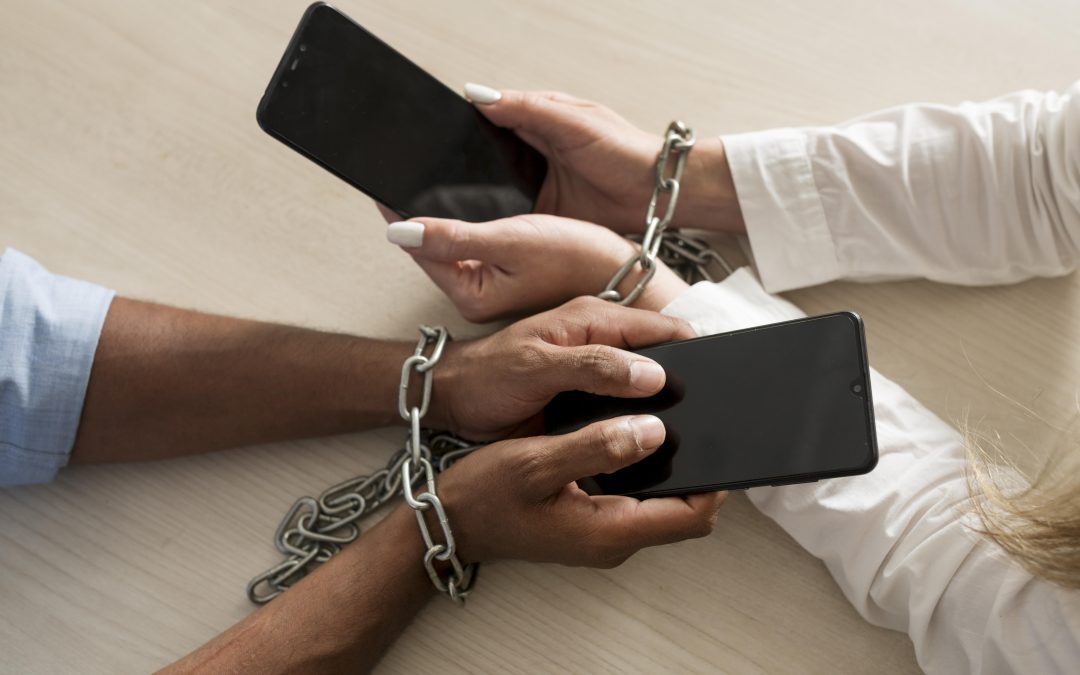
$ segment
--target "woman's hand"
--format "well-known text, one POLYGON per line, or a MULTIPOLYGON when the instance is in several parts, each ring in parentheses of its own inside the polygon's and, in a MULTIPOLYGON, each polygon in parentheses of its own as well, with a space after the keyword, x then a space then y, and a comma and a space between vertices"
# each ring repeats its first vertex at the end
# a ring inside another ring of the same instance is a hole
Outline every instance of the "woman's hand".
POLYGON ((557 393, 578 390, 605 395, 632 398, 651 396, 662 388, 667 377, 659 363, 624 350, 696 336, 691 326, 682 320, 647 311, 627 308, 593 298, 580 298, 554 310, 522 320, 490 336, 472 341, 450 343, 434 374, 431 423, 469 439, 484 440, 542 432, 541 411, 557 393))
MULTIPOLYGON (((615 272, 640 249, 637 245, 603 227, 577 220, 532 214, 478 224, 444 219, 422 218, 390 224, 387 237, 408 252, 450 299, 467 320, 480 322, 547 309, 578 296, 595 295, 603 290, 615 272)), ((659 310, 686 286, 661 262, 658 271, 636 303, 636 307, 659 310)), ((629 292, 641 277, 641 269, 635 268, 617 289, 624 294, 629 292)))
MULTIPOLYGON (((547 158, 549 171, 537 200, 536 211, 596 222, 620 232, 641 232, 645 226, 644 216, 655 182, 655 161, 662 144, 662 136, 642 131, 607 107, 558 92, 497 91, 481 85, 467 84, 464 93, 488 119, 499 126, 510 128, 547 158)), ((700 138, 690 153, 672 226, 745 232, 731 173, 720 138, 700 138)))
POLYGON ((640 549, 710 534, 726 492, 644 500, 619 496, 589 496, 573 482, 596 474, 609 473, 637 462, 655 451, 665 439, 664 424, 656 417, 645 415, 606 420, 567 435, 509 440, 480 449, 454 465, 439 477, 436 485, 454 532, 459 554, 464 563, 504 559, 513 559, 607 568, 616 566, 640 549))

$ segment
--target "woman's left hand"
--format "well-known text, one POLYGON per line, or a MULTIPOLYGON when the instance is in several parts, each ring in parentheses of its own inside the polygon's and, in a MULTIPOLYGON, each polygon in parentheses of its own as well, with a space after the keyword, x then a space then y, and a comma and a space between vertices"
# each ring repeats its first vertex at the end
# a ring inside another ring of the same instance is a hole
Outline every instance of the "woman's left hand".
MULTIPOLYGON (((418 218, 389 225, 387 238, 409 253, 435 283, 443 290, 466 319, 476 322, 485 322, 504 317, 545 310, 582 295, 595 295, 602 291, 617 270, 638 250, 638 246, 604 227, 581 221, 542 214, 529 214, 483 223, 477 223, 435 218, 418 218)), ((634 307, 659 310, 686 286, 660 262, 659 269, 634 307)), ((636 284, 642 273, 636 266, 617 289, 625 294, 636 284)))

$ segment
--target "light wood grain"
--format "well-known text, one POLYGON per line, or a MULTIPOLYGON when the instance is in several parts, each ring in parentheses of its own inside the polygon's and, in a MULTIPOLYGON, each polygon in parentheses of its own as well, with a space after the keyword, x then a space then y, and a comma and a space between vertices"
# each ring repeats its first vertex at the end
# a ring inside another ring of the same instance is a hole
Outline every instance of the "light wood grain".
MULTIPOLYGON (((462 337, 490 330, 464 323, 404 255, 384 242, 382 223, 368 199, 261 134, 253 110, 304 5, 300 2, 39 1, 5 3, 0 30, 0 244, 21 249, 57 272, 90 279, 132 296, 201 309, 378 336, 410 337, 418 321, 443 322, 462 337)), ((674 115, 691 121, 701 134, 830 122, 903 101, 980 99, 1023 87, 1061 88, 1075 78, 1080 57, 1080 5, 1064 0, 857 2, 852 0, 723 2, 392 2, 341 1, 338 6, 456 89, 467 79, 499 86, 560 89, 604 101, 647 129, 661 129, 674 115)), ((0 671, 15 673, 113 673, 151 671, 194 648, 250 611, 243 584, 276 558, 269 540, 278 517, 295 497, 381 464, 401 433, 380 432, 267 446, 155 464, 68 469, 51 485, 0 491, 0 671)), ((701 672, 904 673, 918 670, 907 637, 865 624, 841 596, 824 568, 739 496, 730 500, 715 534, 705 540, 644 552, 617 570, 604 572, 512 563, 490 565, 466 611, 432 602, 383 661, 383 672, 701 672)), ((1075 414, 1080 371, 1078 285, 1071 277, 1004 288, 963 289, 918 282, 872 285, 834 284, 789 295, 808 312, 853 308, 866 318, 872 362, 948 420, 972 419, 1043 448, 1055 434, 988 389, 987 382, 1031 406, 1052 425, 1066 426, 1075 414)))

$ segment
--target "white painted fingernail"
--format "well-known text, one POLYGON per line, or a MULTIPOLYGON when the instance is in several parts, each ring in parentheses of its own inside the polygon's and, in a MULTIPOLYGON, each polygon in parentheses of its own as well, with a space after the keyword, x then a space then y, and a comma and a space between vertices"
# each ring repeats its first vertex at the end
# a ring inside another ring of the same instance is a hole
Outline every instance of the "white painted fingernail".
POLYGON ((476 104, 492 104, 500 100, 503 97, 500 91, 484 85, 473 83, 466 83, 464 89, 465 97, 476 104))
POLYGON ((423 223, 412 221, 402 221, 389 224, 387 230, 387 239, 392 243, 402 247, 411 248, 421 247, 423 242, 423 238, 425 227, 423 223))

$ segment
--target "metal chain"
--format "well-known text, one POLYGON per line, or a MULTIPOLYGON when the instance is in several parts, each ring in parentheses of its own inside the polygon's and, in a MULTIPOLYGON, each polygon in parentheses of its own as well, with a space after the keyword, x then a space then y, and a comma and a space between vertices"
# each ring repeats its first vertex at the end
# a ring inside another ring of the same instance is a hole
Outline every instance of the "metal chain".
POLYGON ((445 329, 423 326, 416 350, 404 363, 399 391, 399 414, 410 423, 405 446, 395 451, 385 467, 371 474, 359 476, 330 487, 317 498, 301 497, 286 513, 274 535, 275 546, 286 557, 283 561, 251 579, 247 586, 247 596, 253 603, 261 604, 275 598, 360 536, 360 521, 390 501, 403 494, 412 506, 423 504, 416 512, 426 550, 423 562, 436 587, 461 604, 476 579, 476 565, 462 566, 457 558, 452 535, 434 488, 434 477, 480 446, 447 434, 420 429, 419 423, 430 404, 432 372, 449 337, 445 329), (421 512, 429 508, 434 509, 442 529, 445 543, 434 543, 421 512), (418 406, 408 406, 408 384, 414 371, 423 376, 423 389, 418 406), (437 574, 436 561, 449 563, 451 569, 445 581, 437 574), (417 495, 412 491, 427 482, 428 493, 417 495), (430 355, 424 357, 423 352, 429 344, 435 345, 430 355))
POLYGON ((680 121, 672 121, 667 129, 663 145, 658 155, 655 170, 655 183, 645 217, 646 228, 643 235, 627 237, 641 244, 640 251, 631 256, 616 272, 598 297, 622 305, 632 304, 640 295, 656 273, 655 260, 659 259, 690 284, 705 278, 711 281, 715 279, 708 271, 708 265, 713 262, 719 263, 727 275, 733 270, 720 254, 710 248, 704 240, 666 229, 674 217, 687 158, 696 141, 693 130, 680 121), (617 289, 636 266, 643 274, 630 292, 623 296, 617 289), (669 195, 662 216, 656 214, 661 197, 665 194, 669 195), (668 163, 674 157, 674 167, 668 176, 668 163))
MULTIPOLYGON (((361 535, 360 521, 400 495, 414 509, 425 546, 424 565, 435 587, 449 596, 461 605, 476 579, 477 565, 462 566, 456 555, 456 546, 443 507, 436 494, 434 477, 480 446, 447 434, 421 429, 420 422, 428 410, 432 394, 432 368, 436 365, 449 338, 445 329, 421 326, 421 336, 413 355, 404 361, 399 390, 398 413, 409 425, 405 446, 394 452, 385 467, 369 475, 358 476, 328 488, 318 498, 302 497, 286 512, 274 535, 274 544, 286 559, 250 580, 246 593, 253 603, 262 604, 278 596, 361 535), (419 405, 408 406, 409 381, 415 372, 424 378, 419 405), (444 537, 441 543, 434 541, 423 515, 432 509, 444 537), (436 561, 450 565, 444 578, 436 567, 436 561), (428 492, 417 495, 414 490, 426 484, 428 492), (425 357, 423 351, 432 344, 432 352, 425 357)), ((624 305, 634 303, 656 272, 658 259, 689 283, 715 279, 707 267, 715 262, 729 275, 733 268, 703 240, 667 228, 673 218, 687 156, 696 141, 692 130, 677 120, 669 125, 656 165, 656 183, 647 209, 645 234, 627 237, 641 244, 641 249, 622 265, 598 297, 624 305), (637 265, 643 276, 624 298, 616 289, 637 265), (662 217, 655 215, 662 195, 669 195, 662 217), (675 157, 671 175, 666 177, 668 161, 675 157)))
MULTIPOLYGON (((657 258, 687 283, 692 284, 703 280, 713 282, 733 273, 733 268, 721 254, 710 247, 704 239, 688 235, 678 230, 667 230, 663 235, 657 258), (709 270, 711 264, 717 264, 723 271, 723 276, 715 277, 709 270)), ((640 243, 643 235, 630 235, 626 238, 640 243)))
POLYGON ((445 328, 420 326, 421 336, 413 356, 404 361, 400 383, 398 407, 401 417, 410 422, 410 430, 406 438, 407 459, 401 465, 401 483, 403 499, 413 509, 426 549, 423 559, 424 566, 433 584, 441 592, 445 592, 456 604, 463 605, 476 577, 477 564, 462 565, 457 555, 456 545, 446 512, 437 494, 434 469, 430 460, 430 451, 424 446, 420 423, 430 404, 434 368, 440 359, 449 335, 445 328), (408 392, 410 379, 414 373, 423 375, 423 391, 420 406, 408 406, 408 392), (434 513, 442 534, 442 542, 437 542, 432 536, 424 514, 429 510, 434 513), (427 491, 418 495, 412 491, 422 469, 427 491), (436 562, 448 563, 451 567, 442 574, 436 567, 436 562), (422 353, 429 343, 434 345, 430 355, 426 356, 422 353))

